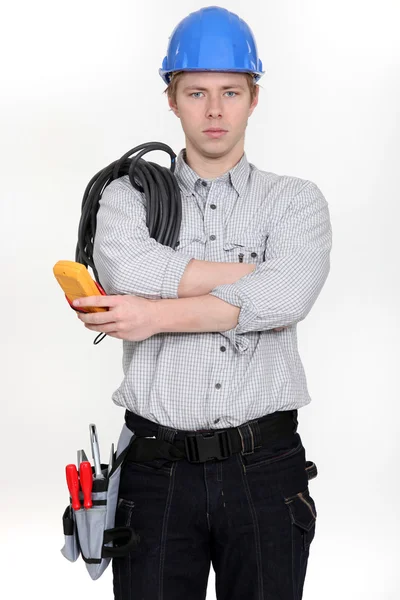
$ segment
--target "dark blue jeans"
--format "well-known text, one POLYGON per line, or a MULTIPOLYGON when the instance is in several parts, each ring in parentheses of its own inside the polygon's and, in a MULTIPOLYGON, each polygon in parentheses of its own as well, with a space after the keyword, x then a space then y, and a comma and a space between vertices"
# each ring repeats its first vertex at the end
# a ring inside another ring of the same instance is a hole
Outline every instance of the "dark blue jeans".
POLYGON ((300 435, 296 431, 288 438, 270 443, 251 454, 237 453, 224 460, 213 460, 198 464, 182 460, 172 462, 160 459, 144 463, 125 462, 122 468, 115 525, 131 525, 140 536, 140 544, 129 556, 112 560, 115 600, 205 600, 210 563, 215 571, 216 600, 301 600, 310 548, 315 533, 316 513, 315 503, 309 492, 309 481, 305 468, 306 458, 300 435))

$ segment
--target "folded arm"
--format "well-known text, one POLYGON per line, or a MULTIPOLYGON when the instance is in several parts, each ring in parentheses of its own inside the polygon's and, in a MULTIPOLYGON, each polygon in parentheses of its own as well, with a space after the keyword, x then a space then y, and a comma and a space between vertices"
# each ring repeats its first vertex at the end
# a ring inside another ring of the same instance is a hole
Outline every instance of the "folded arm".
POLYGON ((231 329, 222 333, 242 352, 249 346, 245 334, 249 332, 268 330, 279 327, 292 325, 304 319, 314 304, 327 278, 330 268, 330 252, 332 245, 332 233, 328 203, 315 183, 308 181, 293 198, 279 223, 269 235, 266 247, 265 262, 257 266, 256 270, 232 284, 218 286, 209 294, 240 308, 238 324, 231 329))
POLYGON ((93 257, 102 287, 108 295, 115 294, 130 294, 150 299, 185 298, 207 294, 218 285, 232 283, 254 270, 254 265, 239 263, 234 264, 195 260, 191 255, 179 252, 158 242, 150 236, 146 221, 146 209, 140 193, 122 179, 113 181, 106 187, 100 200, 97 216, 96 234, 94 240, 93 257))
POLYGON ((193 259, 190 255, 176 252, 173 248, 160 244, 150 236, 146 221, 146 208, 140 193, 132 188, 129 183, 120 178, 111 182, 105 189, 99 203, 93 250, 93 258, 101 284, 107 295, 118 294, 131 294, 150 299, 167 298, 177 298, 178 286, 187 265, 193 259))
POLYGON ((249 343, 246 333, 288 326, 305 318, 317 298, 329 272, 329 257, 332 241, 328 204, 317 186, 308 181, 290 203, 278 226, 270 232, 266 247, 265 262, 257 267, 243 263, 224 263, 194 260, 191 256, 162 245, 150 237, 146 222, 146 211, 140 194, 120 178, 105 188, 97 215, 97 224, 93 256, 101 283, 107 294, 131 294, 159 301, 164 331, 219 331, 240 351, 246 350, 249 343))

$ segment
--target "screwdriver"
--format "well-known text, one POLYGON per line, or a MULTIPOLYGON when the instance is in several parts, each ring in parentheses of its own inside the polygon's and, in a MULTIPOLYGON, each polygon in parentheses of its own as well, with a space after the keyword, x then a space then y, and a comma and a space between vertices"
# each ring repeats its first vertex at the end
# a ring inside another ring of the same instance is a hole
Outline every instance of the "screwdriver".
POLYGON ((77 465, 79 470, 80 463, 83 461, 88 461, 88 459, 83 449, 77 451, 77 465))
POLYGON ((84 508, 88 509, 92 507, 92 496, 91 498, 92 490, 92 482, 93 484, 92 475, 92 469, 91 465, 89 461, 82 461, 79 466, 80 482, 81 488, 83 492, 84 498, 84 508))
POLYGON ((79 485, 78 472, 75 464, 68 464, 66 467, 66 475, 67 483, 70 494, 72 501, 72 508, 75 510, 80 510, 81 506, 79 498, 79 485))

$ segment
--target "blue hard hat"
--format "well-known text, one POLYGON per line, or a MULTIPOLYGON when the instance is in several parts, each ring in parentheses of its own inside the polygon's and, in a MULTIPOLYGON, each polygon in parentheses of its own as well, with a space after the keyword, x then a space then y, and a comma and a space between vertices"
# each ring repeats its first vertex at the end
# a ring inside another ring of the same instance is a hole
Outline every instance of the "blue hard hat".
POLYGON ((253 34, 249 26, 235 14, 223 8, 216 6, 210 6, 189 14, 174 29, 169 39, 167 53, 159 70, 160 75, 165 83, 169 84, 171 79, 171 73, 177 71, 225 71, 253 73, 256 82, 264 73, 262 69, 262 63, 258 56, 257 45, 253 34))

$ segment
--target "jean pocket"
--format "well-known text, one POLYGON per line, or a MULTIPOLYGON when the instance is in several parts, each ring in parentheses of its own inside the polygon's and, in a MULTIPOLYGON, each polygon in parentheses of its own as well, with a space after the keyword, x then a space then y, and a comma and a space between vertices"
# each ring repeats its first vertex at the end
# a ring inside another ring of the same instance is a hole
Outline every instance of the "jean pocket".
POLYGON ((125 468, 136 468, 139 470, 144 470, 144 471, 170 475, 173 463, 173 462, 167 459, 161 458, 157 458, 149 461, 134 461, 128 458, 126 462, 125 468))
POLYGON ((283 498, 288 508, 293 527, 295 527, 299 530, 302 537, 303 549, 308 550, 315 535, 317 513, 315 503, 309 492, 308 488, 292 496, 283 498))
POLYGON ((240 457, 243 465, 245 467, 246 471, 252 468, 274 463, 296 455, 304 450, 299 434, 295 433, 290 440, 278 442, 275 445, 271 446, 262 447, 249 454, 240 453, 240 457))

